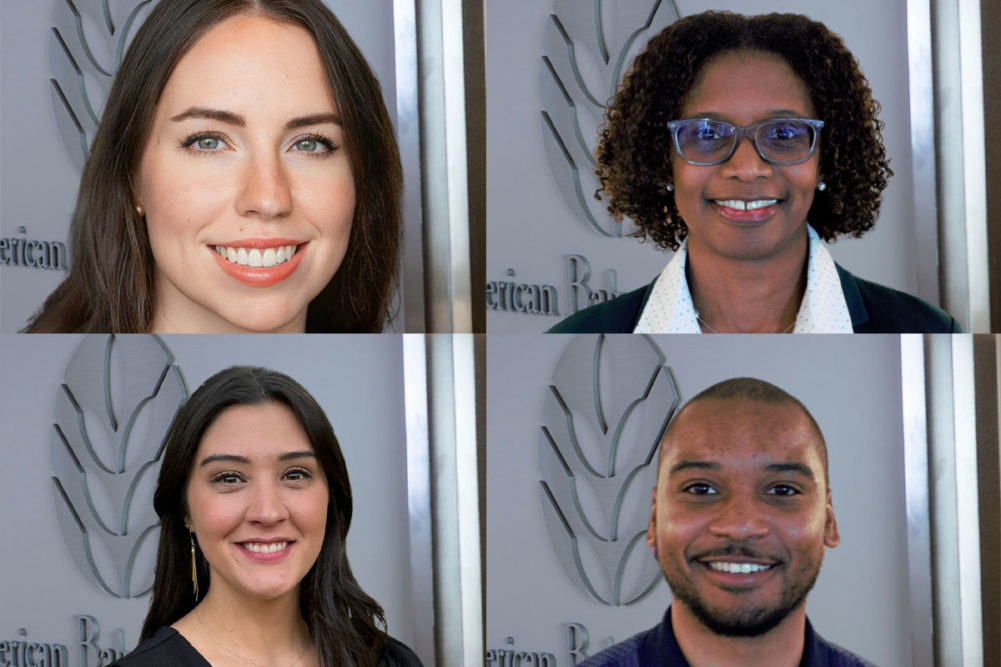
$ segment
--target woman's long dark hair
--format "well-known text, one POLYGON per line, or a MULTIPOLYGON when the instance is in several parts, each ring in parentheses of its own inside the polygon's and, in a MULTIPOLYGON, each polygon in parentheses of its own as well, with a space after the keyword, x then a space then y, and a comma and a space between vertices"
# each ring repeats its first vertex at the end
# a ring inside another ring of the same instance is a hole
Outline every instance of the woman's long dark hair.
MULTIPOLYGON (((189 532, 185 525, 187 488, 196 452, 203 435, 220 413, 231 406, 276 402, 288 406, 305 432, 326 477, 329 491, 325 536, 317 560, 300 583, 300 611, 316 644, 320 667, 348 665, 375 666, 386 639, 383 610, 357 583, 348 564, 345 542, 352 514, 352 496, 346 465, 328 418, 312 396, 295 380, 279 372, 261 368, 238 366, 222 370, 204 382, 180 409, 169 431, 154 495, 154 508, 162 521, 153 587, 148 614, 143 624, 140 642, 150 639, 159 627, 173 624, 196 606, 192 590, 189 532)), ((205 591, 210 585, 207 564, 198 550, 199 589, 205 591)))
POLYGON ((319 0, 161 0, 135 35, 114 80, 82 177, 70 231, 72 258, 69 275, 47 299, 25 330, 31 332, 147 332, 153 317, 154 260, 144 219, 137 212, 133 188, 135 175, 162 92, 177 63, 207 31, 225 19, 242 14, 259 14, 302 27, 314 37, 340 116, 356 191, 355 211, 347 252, 332 280, 308 305, 306 330, 317 332, 379 332, 384 326, 396 280, 401 230, 400 196, 403 178, 398 150, 379 84, 358 48, 330 10, 319 0))

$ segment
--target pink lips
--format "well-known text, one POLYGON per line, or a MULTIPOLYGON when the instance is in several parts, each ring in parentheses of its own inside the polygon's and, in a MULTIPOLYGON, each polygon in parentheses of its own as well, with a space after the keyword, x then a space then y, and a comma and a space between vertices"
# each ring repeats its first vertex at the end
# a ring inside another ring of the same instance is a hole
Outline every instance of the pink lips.
MULTIPOLYGON (((231 262, 221 256, 213 249, 208 249, 221 269, 231 277, 247 285, 254 287, 267 287, 278 283, 288 278, 300 264, 309 242, 299 244, 298 248, 294 255, 283 263, 268 267, 250 267, 231 262)), ((263 242, 251 241, 241 241, 242 247, 255 247, 260 248, 275 247, 279 245, 293 245, 289 244, 276 243, 272 240, 269 245, 262 245, 263 242)))

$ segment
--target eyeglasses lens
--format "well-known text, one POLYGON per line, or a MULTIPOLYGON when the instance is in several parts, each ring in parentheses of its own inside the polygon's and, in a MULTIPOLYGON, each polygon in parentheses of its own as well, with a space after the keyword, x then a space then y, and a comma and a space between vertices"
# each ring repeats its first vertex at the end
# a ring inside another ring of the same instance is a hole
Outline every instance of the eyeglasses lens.
MULTIPOLYGON (((792 164, 804 161, 810 156, 815 142, 815 127, 799 119, 777 119, 754 125, 754 142, 760 154, 768 161, 775 164, 792 164)), ((738 135, 737 128, 729 123, 704 119, 695 119, 679 123, 677 130, 677 143, 683 158, 690 162, 700 164, 717 164, 729 159, 738 135)))

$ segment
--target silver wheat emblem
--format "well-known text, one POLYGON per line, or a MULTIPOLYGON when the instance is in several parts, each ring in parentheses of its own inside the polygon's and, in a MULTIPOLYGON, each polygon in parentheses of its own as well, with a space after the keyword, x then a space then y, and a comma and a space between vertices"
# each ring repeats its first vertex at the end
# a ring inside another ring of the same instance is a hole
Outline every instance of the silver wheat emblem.
POLYGON ((82 169, 98 126, 111 82, 133 33, 140 13, 152 0, 55 0, 50 42, 51 92, 58 127, 65 146, 78 169, 82 169))
POLYGON ((680 16, 675 0, 554 0, 554 14, 550 15, 544 38, 540 87, 544 141, 551 168, 564 199, 573 211, 584 218, 594 230, 606 236, 619 237, 630 234, 634 229, 631 223, 615 221, 605 210, 605 204, 594 199, 593 194, 599 185, 593 171, 595 164, 594 152, 598 131, 609 98, 613 96, 633 48, 641 46, 653 32, 677 20, 680 16))
POLYGON ((660 580, 660 568, 645 546, 644 538, 650 511, 650 491, 656 482, 657 445, 680 400, 676 382, 658 347, 647 336, 603 336, 581 335, 574 337, 559 360, 546 393, 539 443, 542 503, 548 531, 559 559, 570 578, 593 598, 607 605, 628 605, 645 597, 660 580))
POLYGON ((121 598, 139 597, 148 593, 152 585, 154 556, 158 537, 158 519, 152 507, 152 495, 167 430, 187 394, 180 371, 164 343, 154 335, 128 336, 89 336, 84 339, 67 365, 58 398, 50 445, 55 505, 64 539, 80 570, 91 582, 110 595, 121 598))

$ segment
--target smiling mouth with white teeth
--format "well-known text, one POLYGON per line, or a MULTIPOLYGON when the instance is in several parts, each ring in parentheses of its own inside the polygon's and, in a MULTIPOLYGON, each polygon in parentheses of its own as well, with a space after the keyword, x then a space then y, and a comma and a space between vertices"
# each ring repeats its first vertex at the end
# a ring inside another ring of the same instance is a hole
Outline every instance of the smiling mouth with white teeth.
POLYGON ((238 247, 214 246, 214 250, 222 257, 233 263, 243 266, 267 268, 280 264, 291 259, 298 249, 298 245, 293 244, 263 249, 238 247))
POLYGON ((714 571, 736 574, 747 574, 759 572, 771 569, 775 566, 744 562, 730 562, 714 561, 707 563, 707 566, 714 571))
POLYGON ((275 553, 284 550, 290 543, 282 541, 284 542, 268 543, 254 543, 250 542, 246 543, 240 543, 240 546, 249 551, 257 553, 275 553))
POLYGON ((759 209, 779 203, 779 199, 762 199, 760 200, 745 201, 743 200, 711 200, 718 206, 745 211, 759 209))

